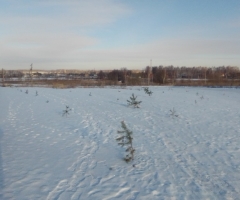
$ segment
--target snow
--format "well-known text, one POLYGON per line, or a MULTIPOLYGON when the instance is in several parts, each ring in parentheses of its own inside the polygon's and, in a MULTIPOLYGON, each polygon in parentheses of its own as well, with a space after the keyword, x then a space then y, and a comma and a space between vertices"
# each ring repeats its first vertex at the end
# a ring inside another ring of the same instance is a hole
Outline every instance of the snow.
POLYGON ((231 88, 172 87, 149 87, 153 92, 152 96, 148 96, 141 87, 129 87, 125 88, 87 88, 65 89, 35 88, 0 88, 0 199, 35 200, 39 199, 56 200, 64 200, 91 199, 98 200, 117 199, 131 200, 149 199, 153 200, 166 199, 240 199, 240 90, 231 88), (133 146, 136 151, 133 163, 127 163, 123 160, 125 153, 123 148, 116 144, 117 131, 121 129, 122 119, 133 133, 133 146), (127 107, 127 101, 133 93, 137 96, 137 100, 142 101, 140 108, 127 107), (63 111, 68 105, 71 109, 69 116, 62 116, 63 111), (170 115, 173 108, 176 112, 177 117, 170 115), (28 89, 29 94, 24 93, 28 89))

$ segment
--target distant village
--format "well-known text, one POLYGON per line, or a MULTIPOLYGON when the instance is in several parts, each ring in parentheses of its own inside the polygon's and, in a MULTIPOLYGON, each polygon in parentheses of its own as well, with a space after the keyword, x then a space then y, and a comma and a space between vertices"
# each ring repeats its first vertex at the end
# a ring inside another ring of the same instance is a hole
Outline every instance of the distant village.
POLYGON ((37 70, 31 69, 33 70, 4 70, 5 75, 3 76, 6 78, 29 78, 30 76, 34 78, 43 78, 41 79, 48 78, 61 78, 66 79, 70 78, 83 79, 85 78, 90 79, 94 79, 98 78, 98 72, 94 70, 92 71, 74 70, 37 70))

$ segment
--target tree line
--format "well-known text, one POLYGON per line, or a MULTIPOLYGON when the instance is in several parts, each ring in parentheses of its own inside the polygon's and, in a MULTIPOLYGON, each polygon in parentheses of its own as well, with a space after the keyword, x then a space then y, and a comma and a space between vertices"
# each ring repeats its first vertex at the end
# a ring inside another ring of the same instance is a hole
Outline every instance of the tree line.
MULTIPOLYGON (((96 72, 96 79, 93 81, 97 81, 101 82, 101 85, 107 84, 116 85, 116 84, 131 85, 189 85, 236 85, 240 86, 240 69, 237 67, 228 66, 210 67, 183 67, 165 66, 159 65, 161 66, 152 66, 154 67, 147 66, 141 70, 129 70, 126 68, 116 69, 109 71, 99 70, 101 71, 96 72)), ((21 79, 25 75, 21 71, 15 70, 2 70, 0 73, 0 78, 4 77, 6 79, 17 78, 21 79)), ((65 79, 72 79, 66 74, 65 79)), ((77 79, 81 79, 81 76, 77 76, 76 75, 77 79)))
POLYGON ((107 74, 104 75, 102 71, 100 77, 99 77, 114 81, 119 81, 125 84, 129 83, 130 85, 134 82, 149 84, 178 84, 196 81, 207 84, 208 83, 218 83, 228 81, 233 81, 238 82, 240 79, 240 69, 237 67, 228 66, 210 67, 184 67, 164 66, 159 66, 149 67, 149 66, 137 73, 131 70, 128 70, 125 68, 118 70, 113 70, 107 74))

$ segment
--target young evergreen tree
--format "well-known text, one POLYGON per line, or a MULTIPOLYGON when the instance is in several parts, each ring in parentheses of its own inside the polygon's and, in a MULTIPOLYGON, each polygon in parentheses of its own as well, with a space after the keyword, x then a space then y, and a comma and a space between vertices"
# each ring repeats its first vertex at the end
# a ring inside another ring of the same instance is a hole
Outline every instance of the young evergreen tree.
POLYGON ((145 93, 149 95, 150 96, 151 96, 153 92, 151 90, 150 91, 148 87, 145 87, 144 89, 145 93))
POLYGON ((62 111, 64 112, 63 113, 62 116, 66 116, 66 118, 69 114, 71 110, 68 105, 67 107, 66 105, 66 109, 62 111))
POLYGON ((173 108, 174 109, 170 110, 170 115, 173 117, 171 118, 178 117, 177 113, 176 115, 176 110, 173 108))
POLYGON ((133 93, 132 96, 131 95, 130 100, 127 100, 129 106, 134 106, 134 108, 139 108, 139 106, 142 101, 137 101, 136 98, 137 100, 137 96, 133 96, 135 95, 133 93))
POLYGON ((120 136, 117 138, 116 139, 118 143, 118 145, 123 146, 121 147, 126 147, 126 150, 125 150, 127 153, 124 159, 127 163, 133 160, 134 159, 134 155, 135 149, 133 147, 132 142, 133 138, 132 135, 132 131, 129 130, 123 120, 121 123, 121 126, 123 130, 121 131, 117 131, 117 132, 120 136))

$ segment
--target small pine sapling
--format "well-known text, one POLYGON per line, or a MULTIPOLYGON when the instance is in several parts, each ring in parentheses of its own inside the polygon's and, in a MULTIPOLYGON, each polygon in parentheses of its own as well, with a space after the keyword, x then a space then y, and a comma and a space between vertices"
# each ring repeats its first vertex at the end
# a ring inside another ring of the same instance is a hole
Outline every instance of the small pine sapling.
POLYGON ((203 95, 199 98, 202 100, 204 99, 203 95))
POLYGON ((178 115, 176 115, 176 110, 173 108, 174 109, 170 110, 170 115, 173 117, 171 118, 178 117, 178 115))
POLYGON ((151 90, 150 91, 148 87, 145 87, 144 89, 145 93, 149 95, 150 96, 151 96, 153 92, 151 90))
POLYGON ((91 92, 90 91, 89 96, 92 96, 91 92))
POLYGON ((38 92, 36 90, 36 96, 38 96, 38 92))
POLYGON ((66 118, 69 114, 71 110, 68 105, 67 107, 66 105, 66 109, 62 111, 64 112, 63 113, 62 116, 66 116, 66 118))
POLYGON ((151 96, 153 92, 151 91, 150 90, 147 94, 150 96, 151 96))
POLYGON ((25 93, 28 94, 28 90, 27 89, 25 93))
POLYGON ((121 147, 126 147, 126 150, 125 150, 127 153, 124 159, 127 163, 133 160, 134 160, 134 155, 135 149, 133 147, 132 142, 133 138, 132 135, 132 131, 129 130, 123 120, 121 123, 121 126, 123 130, 121 131, 117 131, 117 132, 120 136, 117 138, 116 139, 118 143, 118 145, 123 146, 121 147))
POLYGON ((137 101, 136 98, 137 100, 137 96, 133 96, 135 95, 133 93, 132 96, 131 95, 130 100, 127 100, 129 106, 134 106, 134 108, 139 108, 139 106, 142 101, 137 101))

